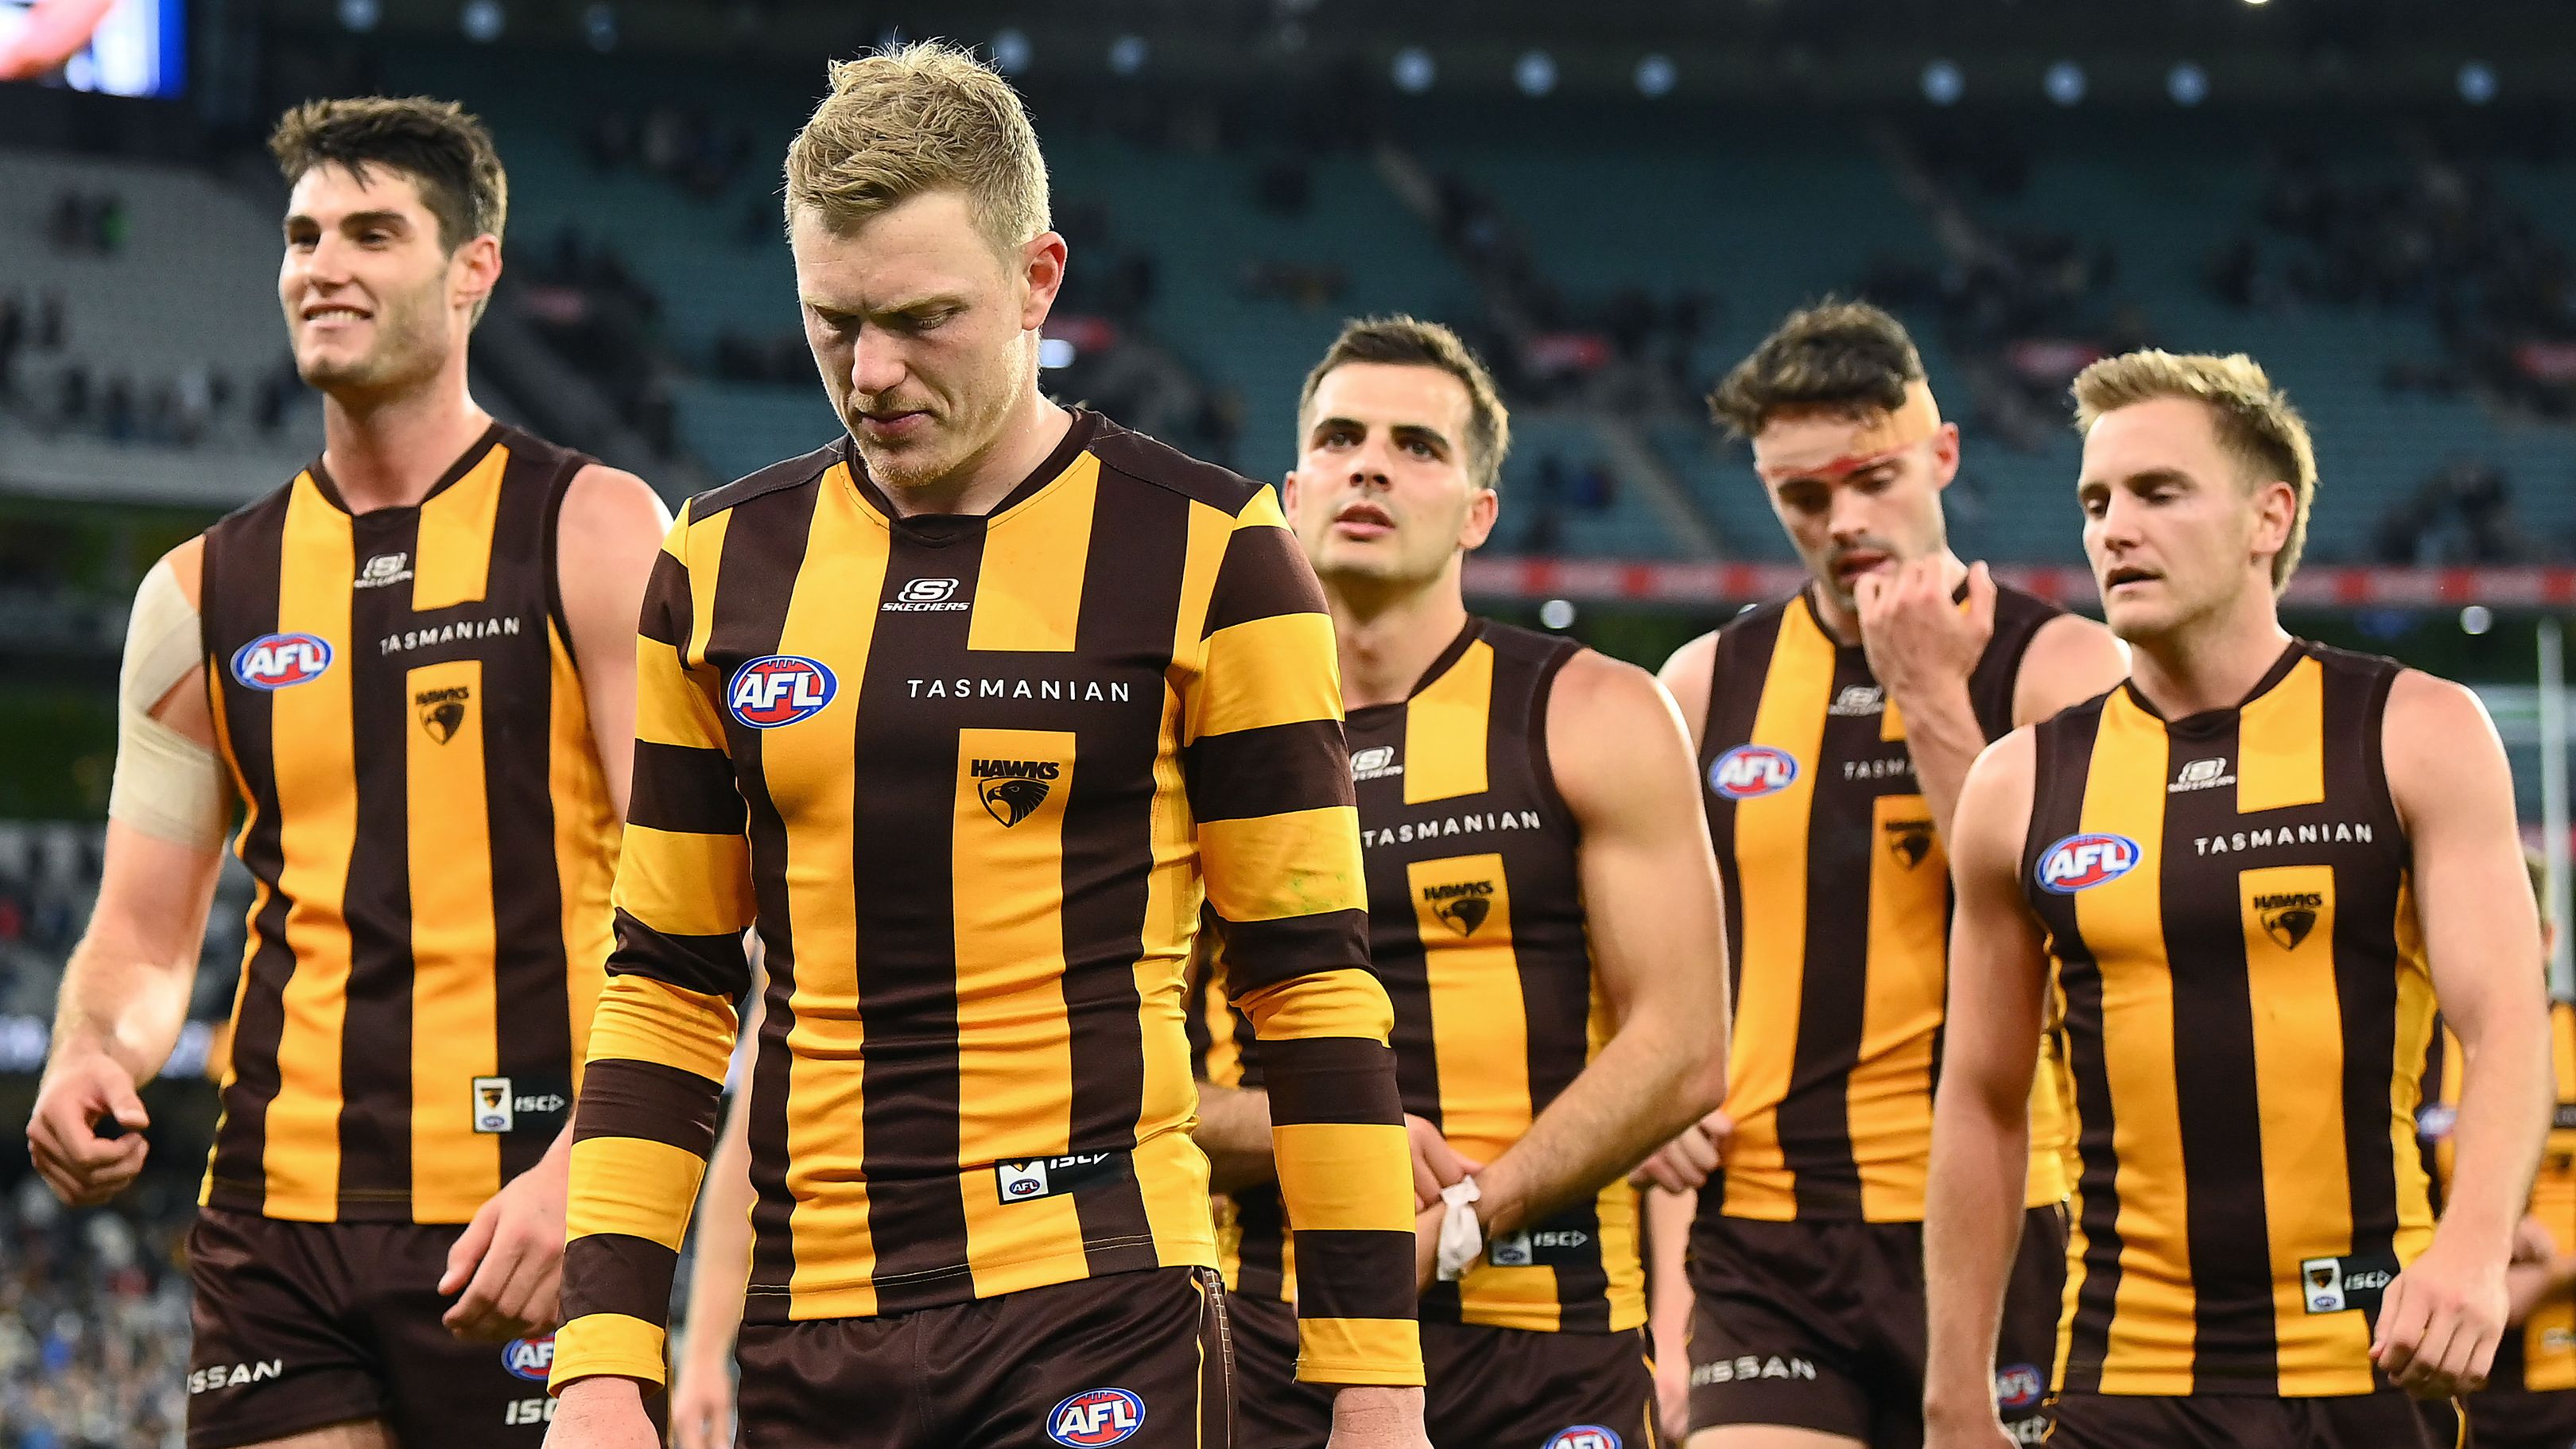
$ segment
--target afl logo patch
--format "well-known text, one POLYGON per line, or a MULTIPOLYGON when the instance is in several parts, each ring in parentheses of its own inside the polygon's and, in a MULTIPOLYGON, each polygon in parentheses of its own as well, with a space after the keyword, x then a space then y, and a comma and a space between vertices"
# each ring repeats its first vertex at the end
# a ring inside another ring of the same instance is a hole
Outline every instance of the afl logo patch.
POLYGON ((503 1366, 513 1375, 524 1380, 543 1382, 549 1378, 553 1365, 555 1344, 552 1334, 514 1340, 503 1349, 503 1366))
POLYGON ((2090 833, 2065 837, 2044 851, 2038 869, 2038 885, 2055 894, 2071 894, 2113 881, 2131 872, 2141 862, 2141 850, 2134 840, 2118 834, 2090 833))
POLYGON ((1616 1432, 1608 1428, 1595 1425, 1578 1425, 1560 1431, 1545 1442, 1543 1449, 1621 1449, 1622 1440, 1616 1432))
POLYGON ((309 633, 277 633, 252 640, 236 651, 231 662, 232 673, 243 685, 264 691, 272 691, 312 681, 325 673, 335 656, 329 642, 309 633))
POLYGON ((1748 744, 1730 750, 1712 763, 1707 776, 1712 791, 1736 801, 1755 799, 1787 788, 1799 775, 1799 763, 1793 755, 1769 746, 1748 744))
POLYGON ((831 671, 819 662, 799 656, 775 655, 749 661, 735 672, 727 694, 728 710, 739 723, 754 729, 770 729, 794 723, 817 713, 831 701, 838 687, 831 671))
POLYGON ((1078 1393, 1060 1402, 1047 1416, 1048 1437, 1057 1444, 1086 1449, 1117 1444, 1130 1438, 1143 1424, 1146 1411, 1140 1396, 1120 1388, 1099 1388, 1078 1393))
POLYGON ((1995 1382, 1996 1399, 1999 1410, 2007 1414, 2027 1410, 2039 1404, 2046 1390, 2046 1379, 2034 1364, 2016 1364, 1997 1371, 1995 1382))

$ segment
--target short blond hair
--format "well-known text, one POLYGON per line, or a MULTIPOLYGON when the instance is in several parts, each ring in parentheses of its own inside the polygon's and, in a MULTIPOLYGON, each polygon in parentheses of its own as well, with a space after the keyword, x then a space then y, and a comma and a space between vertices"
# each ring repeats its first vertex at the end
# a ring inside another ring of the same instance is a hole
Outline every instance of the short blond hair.
POLYGON ((919 194, 952 188, 966 194, 978 226, 999 249, 1013 249, 1051 228, 1049 189, 1044 160, 1022 99, 998 73, 952 45, 931 41, 902 45, 830 66, 831 90, 791 143, 785 163, 786 215, 791 224, 800 210, 812 207, 828 230, 844 235, 870 218, 919 194))
POLYGON ((2073 382, 2077 431, 2087 435, 2102 416, 2119 409, 2166 397, 2197 401, 2208 407, 2220 444, 2245 464, 2254 482, 2288 482, 2296 494, 2295 513, 2286 542, 2271 562, 2275 590, 2287 584, 2301 557, 2319 474, 2310 432, 2302 416, 2258 364, 2246 355, 2177 354, 2146 348, 2097 361, 2085 368, 2073 382))
POLYGON ((1327 353, 1306 376, 1297 413, 1302 432, 1322 383, 1333 370, 1353 362, 1433 368, 1455 377, 1466 389, 1470 405, 1466 445, 1468 472, 1478 487, 1495 488, 1510 442, 1509 416, 1487 367, 1450 327, 1401 314, 1348 320, 1327 353))

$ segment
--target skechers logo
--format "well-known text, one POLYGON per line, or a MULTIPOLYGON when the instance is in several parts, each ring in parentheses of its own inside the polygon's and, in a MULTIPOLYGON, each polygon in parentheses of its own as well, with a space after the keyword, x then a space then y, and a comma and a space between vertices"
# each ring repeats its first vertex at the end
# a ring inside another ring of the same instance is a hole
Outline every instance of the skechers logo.
POLYGON ((2118 834, 2092 833, 2065 837, 2043 853, 2038 870, 2038 883, 2042 888, 2056 894, 2073 894, 2123 877, 2138 866, 2142 855, 2135 841, 2118 834))
POLYGON ((954 578, 917 578, 904 582, 895 598, 880 605, 883 612, 933 612, 966 611, 971 608, 971 602, 953 599, 960 582, 954 578))
POLYGON ((1375 746, 1355 752, 1351 758, 1352 775, 1354 782, 1364 782, 1403 773, 1403 767, 1395 762, 1396 749, 1391 746, 1375 746))
POLYGON ((1883 686, 1869 685, 1852 685, 1844 688, 1828 708, 1828 715, 1843 717, 1857 717, 1881 714, 1885 711, 1883 686))
POLYGON ((2182 766, 2168 787, 2169 794, 2225 787, 2236 783, 2236 776, 2227 772, 2227 759, 2223 757, 2191 760, 2182 766))
POLYGON ((365 563, 353 584, 353 588, 364 589, 383 587, 411 580, 414 576, 407 566, 408 556, 405 551, 371 556, 365 563))
POLYGON ((1045 802, 1051 791, 1050 783, 1060 776, 1059 762, 977 759, 970 763, 970 777, 982 782, 977 793, 989 815, 1007 828, 1022 822, 1045 802))
POLYGON ((1431 905, 1434 916, 1463 938, 1472 935, 1490 916, 1493 904, 1494 886, 1489 880, 1428 886, 1423 888, 1423 900, 1431 905))
POLYGON ((245 686, 264 691, 273 691, 316 680, 329 668, 334 656, 331 644, 314 634, 299 633, 270 634, 250 641, 235 652, 230 665, 235 676, 245 686))
POLYGON ((1730 750, 1711 765, 1708 776, 1711 790, 1731 800, 1744 801, 1765 796, 1786 788, 1798 777, 1799 763, 1793 755, 1768 746, 1748 744, 1730 750))
POLYGON ((2269 894, 2255 897, 2252 903, 2267 934, 2285 950, 2295 951, 2310 934, 2318 922, 2326 900, 2319 892, 2269 894))
POLYGON ((728 708, 736 720, 749 728, 767 730, 807 719, 830 703, 838 687, 831 670, 817 661, 799 656, 773 655, 749 661, 737 670, 727 693, 728 708))

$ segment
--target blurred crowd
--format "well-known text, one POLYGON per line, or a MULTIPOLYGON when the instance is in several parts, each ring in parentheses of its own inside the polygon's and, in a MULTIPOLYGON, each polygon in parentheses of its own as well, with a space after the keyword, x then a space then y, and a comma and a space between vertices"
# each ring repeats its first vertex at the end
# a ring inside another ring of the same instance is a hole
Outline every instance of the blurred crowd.
POLYGON ((182 1244, 195 1207, 183 1172, 150 1173, 112 1210, 77 1212, 63 1209, 32 1173, 21 1173, 0 1195, 0 1440, 18 1449, 183 1449, 189 1308, 182 1244))

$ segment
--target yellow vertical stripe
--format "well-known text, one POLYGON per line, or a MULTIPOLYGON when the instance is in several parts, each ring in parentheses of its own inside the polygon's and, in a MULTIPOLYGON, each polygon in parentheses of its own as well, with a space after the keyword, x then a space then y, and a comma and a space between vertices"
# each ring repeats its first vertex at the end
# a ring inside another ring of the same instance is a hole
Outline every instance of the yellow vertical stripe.
POLYGON ((972 651, 1068 652, 1074 649, 1098 488, 1099 460, 1086 452, 1058 479, 990 524, 985 539, 967 646, 972 651))
MULTIPOLYGON (((2241 870, 2237 873, 2250 1005, 2261 1144, 2263 1200, 2271 1255, 2280 1372, 2320 1392, 2367 1393, 2374 1387, 2367 1358, 2368 1328, 2362 1315, 2307 1313, 2300 1266, 2306 1259, 2344 1256, 2352 1251, 2351 1188, 2345 1155, 2340 1095, 2319 1087, 2342 1080, 2343 1054, 2340 1032, 2320 1027, 2342 1019, 2334 962, 2335 885, 2333 867, 2319 864, 2241 870)), ((2312 731, 2306 738, 2315 749, 2320 737, 2312 731)))
MULTIPOLYGON (((2083 941, 2103 967, 2101 1045, 2110 1098, 2123 1261, 2101 1392, 2168 1395, 2192 1392, 2194 1293, 2189 1280, 2159 1280, 2151 1263, 2188 1264, 2186 1184, 2175 1081, 2173 988, 2165 954, 2160 904, 2169 744, 2161 724, 2119 692, 2104 706, 2080 818, 2083 831, 2127 834, 2137 845, 2139 862, 2129 873, 2076 894, 2076 916, 2083 941)), ((2069 1302, 2081 1290, 2081 1262, 2070 1256, 2069 1302)))
POLYGON ((1439 1084, 1443 1136, 1468 1157, 1488 1163, 1525 1133, 1531 1121, 1528 1069, 1528 1021, 1513 941, 1509 886, 1501 855, 1492 853, 1408 863, 1408 890, 1424 952, 1439 1084))
MULTIPOLYGON (((798 823, 786 836, 785 886, 795 938, 790 1077, 787 1100, 787 1189, 798 1203, 790 1220, 798 1281, 816 1276, 851 1288, 831 1295, 835 1314, 873 1315, 875 1254, 863 1208, 844 1208, 827 1215, 812 1206, 826 1175, 848 1174, 864 1154, 860 1069, 864 1045, 857 998, 855 905, 850 846, 856 713, 878 610, 852 605, 881 595, 889 549, 887 527, 858 501, 845 467, 837 465, 821 480, 807 542, 807 558, 833 564, 799 573, 784 622, 778 651, 826 661, 839 675, 839 688, 822 710, 791 728, 769 731, 762 739, 763 775, 781 814, 798 823)), ((694 581, 702 631, 713 589, 714 540, 693 539, 692 553, 710 573, 694 581)))
POLYGON ((601 764, 581 679, 564 642, 549 623, 551 710, 548 768, 571 1034, 571 1059, 576 1093, 585 1067, 589 1029, 605 979, 605 962, 613 944, 613 920, 610 902, 621 836, 620 819, 601 764))
POLYGON ((1944 1009, 1949 898, 1946 851, 1934 830, 1928 804, 1921 795, 1882 795, 1873 800, 1862 1030, 1856 1062, 1845 1083, 1848 1132, 1854 1158, 1859 1164, 1863 1217, 1872 1222, 1919 1221, 1923 1213, 1932 1104, 1933 1047, 1944 1009))
POLYGON ((265 1115, 265 1216, 298 1221, 331 1221, 337 1213, 343 1028, 352 943, 341 909, 357 822, 351 690, 356 642, 350 628, 350 585, 356 569, 349 517, 323 497, 309 475, 300 475, 291 490, 283 525, 278 605, 279 631, 312 633, 330 644, 334 661, 319 677, 271 693, 271 740, 282 862, 278 888, 291 899, 284 936, 296 962, 284 990, 277 1058, 280 1083, 265 1115))
POLYGON ((472 1080, 497 1073, 497 1017, 491 836, 486 785, 483 662, 465 659, 418 667, 406 672, 406 812, 412 928, 411 1155, 413 1212, 418 1221, 439 1222, 467 1220, 500 1186, 500 1137, 473 1131, 472 1080))
MULTIPOLYGON (((251 977, 250 964, 261 945, 255 924, 273 897, 267 882, 253 877, 253 898, 245 914, 245 943, 238 969, 234 1000, 216 1042, 225 1049, 210 1054, 208 1069, 217 1082, 218 1102, 237 1080, 234 1052, 228 1049, 238 1032, 242 1006, 251 977)), ((239 858, 260 814, 256 796, 249 788, 231 737, 223 689, 218 683, 208 688, 212 731, 219 756, 230 775, 236 798, 244 804, 244 818, 231 847, 239 858)), ((202 1207, 212 1193, 214 1154, 210 1146, 199 1190, 199 1202, 202 1207)))
MULTIPOLYGON (((2576 1301, 2560 1296, 2537 1305, 2525 1321, 2524 1387, 2534 1391, 2576 1390, 2576 1301)), ((2564 1252, 2576 1243, 2576 1130, 2552 1127, 2530 1206, 2564 1252)), ((2576 1101, 2576 1012, 2565 1001, 2552 1004, 2552 1036, 2557 1102, 2576 1101)))
MULTIPOLYGON (((2433 1217, 2429 1183, 2418 1141, 2417 1112, 2423 1097, 2422 1069, 2437 1022, 2437 1005, 2418 923, 2410 872, 2400 872, 2394 935, 2398 948, 2394 1041, 2389 1131, 2395 1172, 2399 1228, 2394 1242, 2401 1261, 2410 1262, 2429 1241, 2433 1217)), ((2459 1058, 2455 1050, 2450 1059, 2456 1068, 2459 1058)))
MULTIPOLYGON (((957 891, 953 912, 959 1053, 959 1166, 1062 1155, 1069 1150, 1072 1059, 1063 982, 1063 817, 1078 766, 1071 732, 965 728, 958 731, 951 843, 953 878, 974 887, 957 891)), ((969 1260, 982 1291, 991 1270, 1028 1259, 1080 1252, 1081 1229, 1070 1193, 1003 1205, 992 1177, 969 1172, 961 1180, 969 1260)))
POLYGON ((2244 814, 2323 802, 2325 798, 2323 738, 2323 669, 2314 657, 2302 658, 2280 684, 2245 705, 2239 718, 2240 758, 2237 762, 2237 811, 2244 814))
POLYGON ((485 598, 503 476, 510 457, 508 447, 495 444, 469 472, 419 506, 416 554, 410 564, 413 575, 410 605, 415 612, 438 610, 485 598))
POLYGON ((1750 742, 1783 751, 1797 761, 1797 774, 1785 788, 1735 805, 1733 866, 1743 910, 1740 988, 1731 1047, 1727 1110, 1739 1126, 1728 1159, 1722 1211, 1734 1216, 1782 1221, 1795 1218, 1793 1183, 1780 1145, 1775 1111, 1790 1086, 1804 985, 1809 823, 1837 652, 1800 600, 1786 607, 1765 676, 1750 742))
MULTIPOLYGON (((682 660, 685 668, 703 667, 713 625, 714 602, 726 536, 735 512, 729 508, 701 521, 684 518, 687 551, 684 560, 690 567, 691 621, 682 660)), ((838 464, 819 481, 817 511, 842 507, 842 498, 851 488, 846 467, 838 464)), ((884 545, 881 539, 875 551, 879 558, 875 584, 881 593, 884 545)), ((867 515, 862 505, 851 499, 846 506, 867 515)), ((873 612, 865 624, 872 629, 873 612)))
POLYGON ((1442 675, 1411 698, 1407 705, 1402 798, 1407 805, 1483 793, 1488 789, 1487 741, 1492 705, 1494 650, 1480 638, 1442 675))
MULTIPOLYGON (((1195 842, 1180 754, 1181 711, 1178 696, 1167 688, 1159 721, 1150 827, 1152 855, 1138 957, 1134 966, 1143 1053, 1142 1100, 1137 1129, 1141 1143, 1163 1133, 1184 1144, 1197 1109, 1197 1087, 1187 1063, 1186 995, 1191 952, 1199 940, 1203 895, 1194 866, 1195 842)), ((1207 1193, 1178 1185, 1185 1180, 1203 1181, 1207 1165, 1191 1144, 1195 1176, 1171 1175, 1142 1183, 1145 1213, 1158 1246, 1196 1241, 1210 1230, 1207 1193)), ((1211 989, 1217 1015, 1225 1016, 1222 993, 1211 989)), ((1233 1050, 1229 1024, 1217 1038, 1233 1050)), ((1193 515, 1214 515, 1215 510, 1193 505, 1193 515)))

